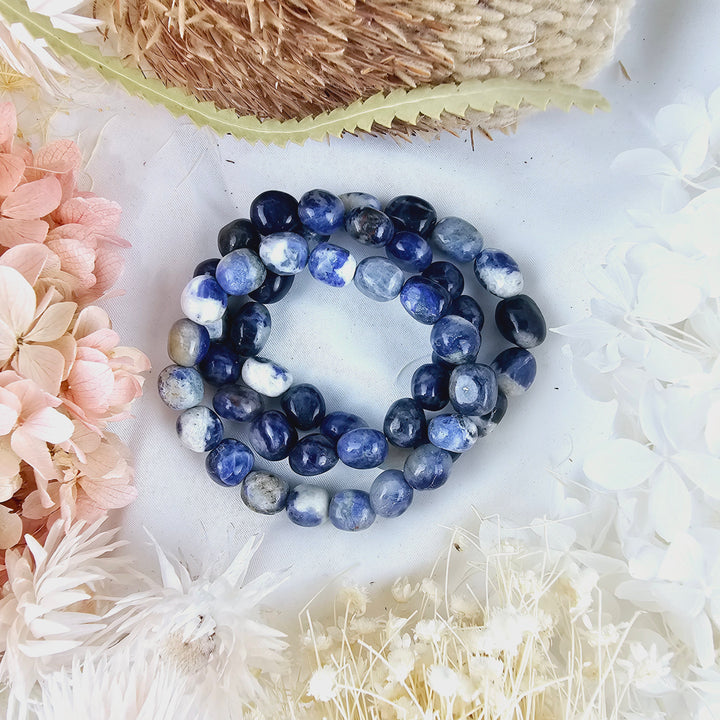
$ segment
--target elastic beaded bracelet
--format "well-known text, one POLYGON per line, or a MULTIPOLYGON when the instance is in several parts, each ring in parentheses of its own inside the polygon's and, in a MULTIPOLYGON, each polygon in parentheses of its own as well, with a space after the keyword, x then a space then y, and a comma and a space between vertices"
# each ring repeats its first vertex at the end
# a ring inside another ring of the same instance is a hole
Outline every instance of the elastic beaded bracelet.
POLYGON ((516 262, 502 251, 483 248, 483 237, 469 222, 451 216, 440 221, 428 202, 413 196, 397 196, 384 208, 371 194, 351 193, 338 197, 324 190, 311 190, 298 201, 281 191, 265 191, 253 201, 249 219, 237 219, 220 229, 217 246, 223 256, 201 262, 180 296, 184 317, 171 327, 167 351, 175 364, 164 369, 157 378, 160 397, 171 409, 183 411, 176 422, 179 439, 191 450, 209 453, 205 464, 211 479, 224 486, 239 486, 243 503, 260 514, 273 514, 285 509, 291 521, 300 526, 316 526, 328 519, 340 530, 362 530, 373 523, 376 516, 397 517, 409 507, 415 490, 435 489, 447 482, 454 460, 497 426, 507 410, 507 398, 528 390, 534 379, 537 365, 529 349, 545 341, 546 325, 538 306, 522 293, 523 277, 516 262), (282 301, 305 266, 316 280, 338 288, 353 282, 361 293, 381 303, 398 297, 406 312, 421 323, 430 324, 433 361, 417 368, 411 380, 411 397, 395 400, 386 413, 382 432, 371 428, 357 415, 338 411, 327 414, 321 391, 309 384, 294 385, 290 372, 260 354, 271 333, 271 316, 266 305, 282 301), (254 451, 271 462, 288 458, 291 469, 302 478, 326 473, 340 461, 356 469, 379 467, 386 459, 389 443, 410 451, 402 470, 381 471, 368 492, 351 488, 335 493, 303 481, 292 488, 287 481, 263 470, 254 470, 254 452, 237 438, 223 438, 222 418, 249 424, 248 440, 254 451), (453 262, 433 261, 432 245, 458 263, 473 262, 474 273, 481 286, 501 299, 495 309, 495 322, 500 334, 514 346, 498 354, 490 366, 476 363, 485 316, 477 302, 464 292, 465 278, 453 262), (348 250, 327 240, 342 228, 359 243, 385 249, 386 257, 372 256, 358 263, 348 250), (218 387, 213 399, 214 411, 201 405, 204 380, 218 387), (267 407, 264 398, 280 398, 281 410, 267 407), (425 411, 437 413, 450 403, 455 413, 439 413, 427 420, 425 411), (240 308, 233 307, 240 296, 250 298, 240 308))

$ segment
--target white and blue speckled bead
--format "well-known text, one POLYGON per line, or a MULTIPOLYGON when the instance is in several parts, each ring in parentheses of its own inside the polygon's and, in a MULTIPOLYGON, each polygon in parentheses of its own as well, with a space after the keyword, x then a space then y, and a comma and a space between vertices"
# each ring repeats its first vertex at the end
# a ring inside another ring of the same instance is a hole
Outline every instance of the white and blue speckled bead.
POLYGON ((356 270, 357 264, 355 259, 346 249, 331 243, 325 242, 316 246, 310 254, 308 262, 308 269, 313 278, 332 287, 343 287, 352 281, 356 270))
POLYGON ((271 473, 262 471, 253 471, 246 476, 241 485, 241 498, 245 505, 256 513, 267 515, 275 514, 285 509, 289 492, 289 482, 271 473))
POLYGON ((261 242, 259 251, 260 257, 267 268, 278 275, 295 275, 301 272, 307 265, 309 254, 308 242, 303 236, 293 232, 282 232, 265 236, 261 242))
POLYGON ((189 449, 195 452, 208 452, 217 446, 223 438, 223 427, 222 422, 215 412, 204 406, 199 405, 186 410, 176 419, 176 430, 182 444, 189 449))
POLYGON ((376 513, 372 507, 368 493, 360 490, 352 489, 346 489, 334 494, 329 506, 329 518, 332 524, 340 530, 353 532, 367 529, 376 520, 376 513))
POLYGON ((312 484, 303 483, 294 487, 288 495, 286 508, 289 519, 295 524, 304 527, 314 527, 322 524, 328 519, 330 496, 326 489, 312 484))
POLYGON ((226 293, 218 283, 215 278, 209 275, 200 275, 192 278, 187 284, 181 294, 181 307, 184 314, 192 321, 202 325, 206 325, 217 321, 222 317, 226 310, 228 298, 226 293))
POLYGON ((244 361, 241 373, 242 379, 248 386, 262 395, 269 397, 278 397, 292 386, 293 378, 291 373, 281 366, 266 358, 260 357, 251 357, 244 361))
POLYGON ((162 370, 158 376, 158 392, 161 399, 168 407, 174 410, 186 410, 199 404, 202 400, 204 393, 204 387, 202 377, 195 368, 176 365, 170 365, 162 370))
POLYGON ((502 298, 509 298, 521 293, 524 286, 523 276, 516 261, 506 253, 499 249, 484 249, 474 260, 474 272, 481 285, 492 294, 502 298))

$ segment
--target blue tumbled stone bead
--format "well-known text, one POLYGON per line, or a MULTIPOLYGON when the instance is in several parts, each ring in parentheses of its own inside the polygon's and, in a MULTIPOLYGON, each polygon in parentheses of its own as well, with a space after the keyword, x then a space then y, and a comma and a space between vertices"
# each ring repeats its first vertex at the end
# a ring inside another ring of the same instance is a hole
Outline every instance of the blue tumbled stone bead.
POLYGON ((292 470, 299 475, 306 476, 312 476, 324 473, 333 468, 338 463, 338 456, 335 445, 328 437, 319 433, 314 433, 305 436, 298 441, 289 453, 289 463, 292 470))
POLYGON ((387 470, 379 474, 372 484, 369 492, 370 504, 377 515, 382 517, 389 518, 397 517, 405 512, 412 502, 413 494, 413 489, 408 485, 402 472, 398 470, 387 470))
POLYGON ((226 338, 227 332, 227 311, 226 314, 217 321, 204 325, 207 330, 209 339, 212 342, 222 341, 226 338))
POLYGON ((174 410, 185 410, 195 406, 202 401, 204 390, 204 384, 201 376, 195 368, 176 365, 170 365, 159 373, 157 383, 159 396, 168 407, 174 410))
POLYGON ((528 295, 518 295, 511 298, 505 299, 497 304, 495 314, 495 319, 498 330, 504 338, 518 346, 526 349, 538 346, 545 340, 547 333, 546 322, 537 304, 528 295))
POLYGON ((241 363, 239 358, 235 352, 222 343, 211 343, 207 353, 203 359, 198 365, 198 369, 203 378, 212 385, 219 386, 236 382, 240 376, 241 370, 241 363))
POLYGON ((450 400, 455 410, 461 414, 470 416, 487 414, 494 408, 497 401, 498 393, 497 377, 491 367, 483 364, 471 364, 458 365, 453 371, 450 378, 449 388, 450 400))
POLYGON ((484 323, 484 313, 475 299, 467 295, 461 295, 452 301, 447 314, 460 316, 469 321, 476 327, 479 332, 482 330, 484 323))
POLYGON ((523 276, 516 261, 503 251, 495 249, 486 249, 477 256, 474 262, 474 273, 481 285, 491 293, 502 298, 507 298, 517 295, 522 292, 524 284, 523 276))
POLYGON ((253 449, 264 458, 274 461, 281 460, 287 457, 298 440, 297 431, 290 424, 285 416, 279 411, 271 410, 263 413, 250 424, 248 438, 253 449))
POLYGON ((418 402, 412 398, 403 398, 394 402, 387 411, 384 421, 383 430, 388 442, 398 447, 405 448, 412 448, 426 442, 426 434, 427 426, 424 411, 418 402))
POLYGON ((239 485, 252 469, 254 461, 253 453, 245 444, 233 438, 226 438, 210 451, 205 462, 208 475, 217 483, 222 486, 231 487, 239 485))
POLYGON ((495 429, 505 415, 508 404, 507 396, 502 391, 498 390, 497 399, 495 406, 489 413, 481 416, 473 416, 472 419, 478 429, 478 433, 479 437, 485 437, 495 429))
POLYGON ((230 295, 246 295, 260 287, 265 279, 267 271, 260 258, 256 253, 249 249, 244 248, 230 252, 221 259, 216 270, 216 278, 221 287, 230 295))
POLYGON ((218 249, 223 256, 235 250, 246 248, 255 252, 259 251, 260 235, 255 227, 249 219, 236 219, 221 228, 218 234, 217 243, 218 249))
POLYGON ((445 484, 451 473, 453 461, 450 453, 430 444, 424 444, 413 450, 407 458, 403 468, 403 476, 410 487, 418 490, 435 489, 445 484))
POLYGON ((217 446, 223 438, 223 426, 219 417, 211 410, 204 406, 196 406, 185 410, 176 420, 176 431, 183 445, 194 452, 207 452, 217 446))
POLYGON ((246 359, 242 367, 241 376, 246 385, 267 397, 277 397, 281 395, 291 387, 293 379, 291 373, 283 367, 266 358, 260 357, 251 357, 246 359))
POLYGON ((283 232, 265 236, 261 242, 259 251, 260 257, 267 268, 278 275, 295 275, 299 273, 306 267, 309 254, 308 244, 305 238, 294 232, 283 232))
POLYGON ((461 295, 464 288, 464 278, 462 273, 459 268, 453 264, 445 261, 438 261, 432 263, 422 272, 422 276, 427 278, 435 282, 445 288, 452 299, 455 300, 461 295))
POLYGON ((293 386, 282 395, 281 403, 283 410, 291 423, 300 430, 307 430, 319 427, 325 415, 326 406, 323 396, 317 388, 310 384, 299 384, 293 386))
POLYGON ((403 272, 393 263, 388 259, 378 256, 373 256, 362 260, 358 265, 355 273, 354 282, 358 290, 369 298, 379 302, 385 302, 393 299, 398 296, 402 288, 404 280, 403 272))
POLYGON ((439 410, 446 406, 449 400, 449 383, 450 371, 447 367, 434 363, 428 363, 417 368, 412 377, 411 384, 411 393, 414 399, 426 410, 435 411, 439 410))
POLYGON ((327 520, 330 500, 329 492, 324 488, 312 484, 302 483, 294 487, 289 493, 287 499, 286 510, 290 521, 299 526, 306 527, 317 527, 327 520))
POLYGON ((520 395, 529 389, 535 379, 537 367, 535 359, 529 351, 523 348, 513 347, 502 352, 492 361, 492 367, 496 374, 499 388, 506 396, 510 397, 520 395))
POLYGON ((437 353, 433 351, 431 357, 432 363, 440 366, 447 369, 449 373, 455 368, 456 364, 448 361, 440 357, 437 353))
POLYGON ((257 513, 267 515, 276 514, 286 507, 288 494, 290 490, 289 483, 285 480, 271 473, 263 471, 253 471, 248 474, 242 483, 240 493, 242 500, 247 507, 257 513))
POLYGON ((334 194, 322 189, 314 189, 305 193, 301 198, 298 204, 298 215, 301 222, 315 232, 325 235, 330 235, 342 226, 345 210, 342 200, 334 194))
POLYGON ((435 323, 446 313, 450 303, 450 297, 445 288, 426 278, 414 276, 406 281, 400 293, 401 304, 410 315, 421 323, 430 325, 435 323))
POLYGON ((265 280, 257 289, 249 293, 249 297, 256 301, 266 305, 278 302, 284 298, 288 293, 293 285, 294 279, 294 275, 278 275, 272 271, 267 271, 265 280))
POLYGON ((366 529, 376 520, 376 514, 372 507, 368 493, 360 490, 352 489, 346 489, 337 493, 332 497, 329 507, 329 518, 332 524, 340 530, 353 532, 366 529))
POLYGON ((481 342, 481 337, 475 326, 469 321, 455 315, 445 315, 434 324, 431 333, 431 345, 434 352, 441 358, 447 362, 457 364, 468 362, 476 356, 480 348, 481 342))
POLYGON ((428 440, 437 447, 450 452, 461 453, 469 449, 476 441, 478 437, 477 427, 469 418, 458 414, 444 414, 433 417, 428 426, 428 440))
POLYGON ((354 239, 363 244, 378 247, 384 247, 394 236, 395 230, 392 220, 380 210, 369 207, 361 207, 350 211, 345 218, 345 229, 354 239))
POLYGON ((460 218, 451 216, 443 219, 436 224, 431 237, 431 243, 439 250, 443 252, 457 262, 463 263, 471 261, 482 251, 484 242, 482 236, 478 230, 468 222, 460 218))
POLYGON ((213 399, 213 407, 219 416, 238 422, 251 422, 261 415, 264 409, 264 403, 261 395, 251 388, 235 384, 220 387, 215 393, 213 399))
POLYGON ((211 258, 202 261, 196 266, 193 272, 194 277, 207 274, 208 275, 214 276, 218 264, 221 258, 211 258))
POLYGON ((437 220, 436 210, 426 200, 410 195, 403 195, 392 199, 385 208, 385 213, 392 219, 397 231, 403 230, 416 233, 426 238, 431 234, 437 220))
POLYGON ((250 211, 252 222, 259 232, 264 235, 291 230, 298 224, 298 203, 292 196, 284 192, 275 190, 270 190, 262 193, 253 200, 250 211))
POLYGON ((381 210, 382 206, 380 202, 375 196, 361 192, 351 192, 342 194, 339 196, 343 203, 346 214, 357 208, 369 207, 377 210, 381 210))
POLYGON ((256 302, 249 302, 243 306, 230 322, 230 337, 233 347, 241 357, 250 357, 258 355, 269 338, 271 330, 271 317, 269 311, 263 304, 256 302))
POLYGON ((326 242, 315 247, 310 254, 308 262, 308 269, 313 278, 332 287, 343 287, 353 280, 357 264, 355 259, 345 248, 326 242))
POLYGON ((167 347, 169 357, 177 364, 188 367, 194 366, 203 359, 210 345, 209 329, 186 318, 176 320, 169 331, 167 347))
POLYGON ((426 240, 416 233, 402 231, 395 234, 385 247, 386 256, 401 269, 408 272, 420 272, 428 268, 432 261, 432 251, 426 240))
POLYGON ((181 298, 181 307, 184 314, 191 320, 199 324, 205 325, 219 320, 225 312, 228 300, 227 294, 214 277, 207 275, 201 275, 191 279, 182 291, 181 298))
POLYGON ((388 451, 388 443, 383 433, 377 430, 369 428, 358 428, 344 433, 337 442, 337 451, 340 458, 345 465, 357 469, 367 469, 379 466, 386 459, 388 451))
POLYGON ((341 436, 354 429, 367 427, 367 422, 357 415, 340 411, 336 411, 325 416, 321 423, 320 431, 332 440, 337 443, 341 436))

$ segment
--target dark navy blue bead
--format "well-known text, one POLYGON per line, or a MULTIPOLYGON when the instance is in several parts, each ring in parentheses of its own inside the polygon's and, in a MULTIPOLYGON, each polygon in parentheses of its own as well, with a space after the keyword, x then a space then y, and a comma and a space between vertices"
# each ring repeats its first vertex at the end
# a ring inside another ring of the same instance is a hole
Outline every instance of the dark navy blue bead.
POLYGON ((416 233, 402 231, 395 234, 385 247, 386 256, 403 270, 409 272, 421 272, 429 267, 432 262, 432 251, 426 240, 416 233))
POLYGON ((496 307, 495 319, 498 330, 504 338, 518 346, 526 349, 538 346, 545 340, 547 333, 546 322, 537 304, 528 295, 518 295, 499 302, 496 307))
POLYGON ((299 475, 306 476, 312 476, 324 473, 333 468, 338 463, 338 456, 334 442, 324 435, 317 433, 307 435, 299 440, 290 452, 289 463, 292 470, 299 475))
POLYGON ((322 189, 315 189, 307 192, 300 199, 298 206, 298 216, 301 222, 315 232, 325 235, 330 235, 342 226, 345 212, 342 200, 334 194, 322 189))
POLYGON ((207 407, 199 405, 186 410, 176 419, 176 431, 183 445, 194 452, 206 452, 211 450, 219 444, 223 437, 223 426, 219 417, 207 407))
POLYGON ((446 406, 449 400, 449 383, 450 371, 447 367, 434 363, 429 363, 420 366, 412 376, 411 385, 411 394, 424 409, 431 411, 437 411, 446 406))
POLYGON ((495 429, 505 415, 508 405, 508 401, 506 396, 502 391, 498 391, 496 405, 490 413, 479 417, 472 418, 478 429, 479 437, 485 437, 495 429))
POLYGON ((418 402, 412 398, 404 398, 394 402, 387 411, 384 421, 383 430, 388 442, 398 447, 405 448, 412 448, 426 442, 426 434, 427 426, 424 411, 418 402))
POLYGON ((345 248, 326 242, 315 247, 310 254, 308 262, 308 269, 313 278, 331 287, 343 287, 353 280, 357 264, 355 259, 345 248))
POLYGON ((441 414, 431 419, 428 426, 428 438, 433 445, 450 452, 461 453, 469 449, 476 441, 478 437, 477 428, 470 418, 457 414, 441 414))
POLYGON ((404 283, 404 276, 402 271, 393 263, 385 257, 373 256, 364 259, 357 266, 354 278, 354 284, 361 293, 378 302, 386 302, 398 296, 404 283))
POLYGON ((433 350, 431 358, 432 363, 440 366, 446 369, 450 374, 457 364, 447 361, 441 357, 435 352, 433 350))
POLYGON ((350 467, 357 469, 367 469, 379 466, 386 459, 388 451, 387 440, 382 432, 369 428, 359 428, 349 431, 342 435, 337 443, 338 454, 343 463, 350 467))
POLYGON ((241 368, 241 363, 236 353, 222 343, 211 343, 207 353, 198 366, 198 370, 205 380, 212 385, 219 386, 236 382, 240 376, 241 368))
POLYGON ((377 515, 388 518, 397 517, 405 512, 412 502, 413 490, 406 481, 402 472, 398 470, 387 470, 379 474, 372 484, 369 492, 370 504, 377 515))
POLYGON ((232 438, 226 438, 210 451, 206 458, 206 469, 210 477, 218 484, 227 487, 238 486, 252 469, 254 461, 253 453, 244 443, 232 438))
POLYGON ((446 289, 453 300, 457 299, 461 295, 464 288, 464 278, 459 268, 453 264, 445 261, 438 261, 432 263, 422 272, 422 276, 434 281, 446 289))
POLYGON ((320 427, 321 432, 332 440, 337 443, 341 436, 351 430, 359 428, 367 427, 367 422, 358 416, 353 414, 340 411, 336 411, 327 415, 323 420, 320 427))
POLYGON ((435 247, 445 253, 457 262, 464 263, 472 260, 483 250, 483 240, 482 236, 473 225, 462 219, 450 216, 438 222, 433 231, 431 241, 435 247))
POLYGON ((375 520, 376 514, 371 505, 368 493, 354 489, 347 489, 334 494, 329 506, 329 518, 332 524, 340 530, 353 532, 367 529, 375 520))
POLYGON ((420 446, 411 452, 404 464, 403 475, 409 486, 417 490, 435 489, 445 484, 451 473, 453 461, 451 455, 446 451, 429 444, 420 446))
POLYGON ((290 521, 301 527, 316 527, 327 520, 330 497, 326 489, 312 484, 302 483, 294 487, 288 494, 286 510, 290 521))
POLYGON ((233 347, 241 357, 250 357, 258 355, 269 338, 271 330, 271 317, 269 311, 263 304, 256 302, 249 302, 232 318, 230 326, 230 336, 233 347))
POLYGON ((394 198, 385 208, 385 212, 393 221, 397 231, 404 230, 418 234, 426 238, 432 233, 437 220, 437 214, 433 207, 425 200, 411 195, 405 195, 394 198))
POLYGON ((488 365, 471 363, 458 366, 451 374, 449 389, 451 403, 456 411, 464 415, 484 415, 491 412, 497 402, 498 392, 497 380, 494 371, 488 365))
POLYGON ((214 277, 217 266, 221 258, 210 258, 200 262, 195 268, 192 275, 195 277, 203 275, 210 275, 214 277))
POLYGON ((157 382, 159 395, 162 401, 170 408, 174 410, 186 410, 199 404, 202 400, 204 392, 204 385, 201 376, 195 368, 176 365, 170 365, 159 373, 157 382))
POLYGON ((371 207, 359 207, 349 212, 345 218, 345 229, 353 238, 363 244, 378 247, 384 247, 394 237, 395 229, 392 221, 385 213, 371 207))
POLYGON ((283 394, 281 401, 282 407, 289 421, 300 430, 307 430, 319 427, 325 415, 326 406, 323 396, 317 388, 310 384, 299 384, 293 386, 283 394))
POLYGON ((469 321, 455 315, 445 315, 434 324, 431 333, 431 345, 435 353, 445 361, 455 364, 459 364, 471 361, 478 353, 481 343, 480 335, 474 325, 469 321))
POLYGON ((270 271, 267 271, 265 280, 258 288, 249 294, 249 297, 256 301, 267 305, 278 302, 284 298, 288 293, 293 285, 294 279, 294 275, 279 275, 270 271))
POLYGON ((263 413, 250 424, 249 433, 249 441, 253 449, 264 458, 274 461, 281 460, 287 457, 298 439, 297 432, 290 424, 285 416, 279 411, 271 410, 263 413))
POLYGON ((217 283, 230 295, 246 295, 260 287, 266 278, 267 270, 259 256, 251 250, 244 248, 230 252, 221 259, 216 270, 217 283))
POLYGON ((241 385, 234 384, 221 387, 216 392, 213 398, 213 407, 219 416, 238 422, 251 422, 261 415, 264 409, 264 402, 261 395, 251 388, 241 385))
POLYGON ((506 253, 500 250, 488 248, 484 250, 474 259, 474 272, 480 284, 493 294, 502 298, 509 298, 522 292, 524 281, 523 276, 516 261, 506 253))
POLYGON ((535 359, 529 351, 523 348, 513 347, 502 352, 493 360, 492 367, 496 373, 499 389, 509 397, 522 394, 531 386, 535 378, 537 368, 535 359))
POLYGON ((292 230, 298 224, 298 203, 292 196, 284 192, 275 190, 270 190, 262 193, 253 200, 250 212, 252 222, 260 233, 264 235, 292 230))
POLYGON ((180 366, 191 367, 201 361, 207 352, 210 344, 210 338, 208 330, 205 326, 195 323, 187 318, 181 318, 174 323, 169 333, 167 347, 170 358, 180 366))
POLYGON ((400 295, 401 304, 410 315, 421 323, 430 325, 435 323, 446 313, 450 303, 450 297, 445 288, 426 278, 414 276, 408 279, 403 286, 400 295))
POLYGON ((255 227, 249 219, 236 219, 221 228, 218 233, 217 244, 219 251, 223 256, 235 250, 245 248, 249 249, 257 253, 260 242, 260 235, 255 227))
POLYGON ((484 323, 484 313, 475 299, 467 295, 461 295, 454 299, 449 307, 448 314, 460 316, 469 321, 476 327, 479 332, 482 330, 484 323))

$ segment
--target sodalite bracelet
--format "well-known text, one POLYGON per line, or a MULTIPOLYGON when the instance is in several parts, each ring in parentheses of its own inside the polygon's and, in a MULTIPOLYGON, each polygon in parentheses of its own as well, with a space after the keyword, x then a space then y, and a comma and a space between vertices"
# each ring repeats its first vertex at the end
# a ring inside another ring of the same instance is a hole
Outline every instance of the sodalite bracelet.
POLYGON ((500 250, 484 248, 483 236, 468 221, 450 216, 439 221, 430 203, 414 196, 398 196, 383 209, 376 197, 360 192, 338 196, 319 188, 306 193, 299 202, 286 192, 267 190, 252 202, 249 219, 236 219, 219 230, 218 247, 222 257, 202 261, 180 296, 184 317, 169 330, 168 353, 173 363, 158 375, 159 396, 171 409, 182 411, 176 423, 181 442, 192 451, 207 452, 206 471, 215 482, 226 487, 239 486, 241 499, 253 511, 269 515, 285 510, 292 523, 309 528, 329 519, 336 528, 355 531, 369 527, 377 517, 399 517, 411 504, 414 491, 438 488, 448 480, 454 460, 493 430, 506 413, 508 398, 525 392, 535 379, 536 362, 529 350, 545 341, 546 323, 535 302, 522 293, 524 281, 516 261, 500 250), (395 401, 387 411, 382 431, 370 428, 360 416, 338 410, 327 414, 323 395, 311 384, 293 384, 292 373, 260 354, 270 336, 272 321, 268 306, 287 297, 295 277, 307 267, 313 278, 331 287, 344 287, 352 281, 362 294, 380 303, 398 298, 410 316, 431 327, 432 362, 418 367, 411 380, 411 396, 395 401), (380 467, 388 455, 388 443, 409 451, 402 470, 382 470, 368 490, 346 489, 332 494, 323 487, 303 481, 295 485, 267 471, 254 469, 254 452, 269 461, 288 459, 291 470, 302 478, 322 474, 341 462, 355 469, 380 467), (466 293, 461 263, 471 263, 480 286, 500 299, 495 309, 495 323, 501 335, 514 346, 499 353, 490 365, 476 363, 485 317, 476 300, 466 293), (360 243, 386 252, 357 262, 349 250, 328 240, 341 229, 360 243), (234 438, 225 438, 222 419, 248 424, 248 445, 234 438), (216 387, 211 409, 202 405, 205 382, 216 387), (454 261, 433 261, 433 247, 454 261), (233 298, 248 297, 239 309, 233 298), (279 398, 279 407, 270 406, 273 398, 279 398), (450 403, 454 412, 440 412, 450 403))

